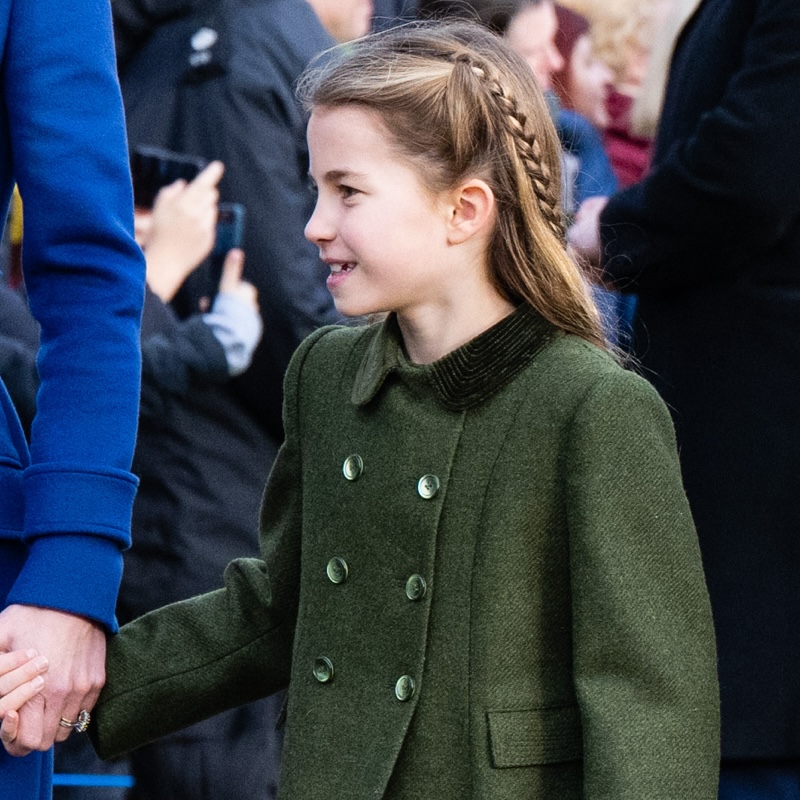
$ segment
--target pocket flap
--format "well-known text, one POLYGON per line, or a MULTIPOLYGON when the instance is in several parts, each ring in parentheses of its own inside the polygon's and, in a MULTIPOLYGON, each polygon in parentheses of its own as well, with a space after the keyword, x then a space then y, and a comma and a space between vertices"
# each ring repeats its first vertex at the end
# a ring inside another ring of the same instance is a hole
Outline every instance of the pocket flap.
POLYGON ((579 708, 575 705, 558 707, 508 711, 488 711, 489 735, 493 766, 499 768, 565 762, 579 760, 582 755, 582 735, 579 708))

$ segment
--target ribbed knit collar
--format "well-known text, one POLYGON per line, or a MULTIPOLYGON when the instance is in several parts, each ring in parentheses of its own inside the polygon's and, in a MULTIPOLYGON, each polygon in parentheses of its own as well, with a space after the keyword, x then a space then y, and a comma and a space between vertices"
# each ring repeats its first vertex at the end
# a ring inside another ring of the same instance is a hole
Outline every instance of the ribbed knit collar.
POLYGON ((455 411, 462 411, 482 403, 510 383, 558 333, 557 329, 529 305, 523 304, 508 316, 472 340, 429 365, 417 365, 410 362, 403 350, 401 333, 395 315, 390 315, 380 327, 366 351, 356 376, 351 396, 352 403, 363 406, 374 398, 389 375, 395 371, 402 377, 404 373, 421 373, 425 375, 445 408, 455 411))

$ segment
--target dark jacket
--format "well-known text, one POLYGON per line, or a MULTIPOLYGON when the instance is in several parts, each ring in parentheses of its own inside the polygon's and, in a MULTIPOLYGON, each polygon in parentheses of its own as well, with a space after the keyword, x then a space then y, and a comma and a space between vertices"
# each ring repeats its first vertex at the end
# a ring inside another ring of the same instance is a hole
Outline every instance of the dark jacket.
POLYGON ((268 437, 239 406, 226 387, 230 381, 224 350, 199 314, 182 321, 148 289, 144 310, 142 332, 142 401, 133 470, 141 481, 133 511, 133 546, 125 555, 125 569, 118 606, 120 621, 128 621, 152 609, 217 587, 221 570, 233 558, 257 553, 257 527, 259 503, 268 468, 274 454, 268 437))
POLYGON ((105 756, 130 748, 200 717, 290 684, 280 796, 288 800, 388 798, 563 800, 715 800, 718 768, 718 709, 713 631, 696 538, 682 489, 670 418, 652 387, 585 342, 558 334, 530 308, 524 308, 431 366, 413 365, 404 357, 395 321, 365 329, 328 328, 303 343, 287 375, 286 439, 268 483, 262 513, 262 560, 238 560, 227 569, 225 589, 155 612, 132 623, 110 644, 107 682, 91 730, 105 756))
MULTIPOLYGON (((280 418, 283 375, 294 350, 305 336, 319 326, 338 319, 324 281, 329 271, 318 258, 317 248, 305 240, 303 232, 315 201, 308 187, 308 159, 304 116, 294 95, 294 84, 311 59, 334 44, 306 0, 231 0, 225 3, 181 2, 166 0, 144 4, 130 0, 113 0, 115 18, 119 20, 117 42, 124 53, 121 76, 131 146, 149 144, 223 161, 227 169, 220 185, 220 200, 240 202, 247 208, 244 247, 246 253, 245 278, 257 287, 266 332, 248 371, 234 382, 234 391, 250 415, 279 443, 282 437, 280 418), (202 26, 212 26, 220 36, 211 51, 211 64, 195 69, 190 64, 192 35, 202 26), (143 18, 142 7, 151 9, 143 18)), ((174 304, 184 316, 196 312, 199 298, 214 292, 213 278, 201 269, 190 277, 174 304)))
POLYGON ((30 436, 30 426, 35 413, 35 398, 39 383, 36 362, 39 340, 38 326, 30 313, 23 295, 0 281, 0 376, 10 396, 27 436, 30 436))
POLYGON ((674 413, 686 489, 697 525, 718 634, 724 756, 744 758, 800 757, 800 646, 800 594, 797 590, 800 516, 800 264, 800 5, 796 0, 705 0, 683 31, 674 55, 652 171, 647 179, 613 198, 602 216, 606 274, 619 286, 639 293, 638 352, 645 369, 674 413))

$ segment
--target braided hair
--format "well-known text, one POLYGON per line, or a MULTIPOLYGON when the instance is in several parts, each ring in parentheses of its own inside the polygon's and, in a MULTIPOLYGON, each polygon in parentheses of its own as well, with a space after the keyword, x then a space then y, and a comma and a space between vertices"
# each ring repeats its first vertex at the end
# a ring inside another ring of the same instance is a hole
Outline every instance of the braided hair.
POLYGON ((306 108, 357 105, 377 113, 399 158, 410 164, 433 193, 447 191, 472 178, 484 179, 495 195, 497 214, 487 253, 489 277, 496 290, 513 305, 526 301, 557 327, 604 347, 599 317, 583 274, 565 250, 565 222, 560 202, 560 144, 543 97, 527 65, 493 33, 474 22, 421 22, 385 31, 336 49, 321 66, 312 67, 301 79, 298 92, 306 108))

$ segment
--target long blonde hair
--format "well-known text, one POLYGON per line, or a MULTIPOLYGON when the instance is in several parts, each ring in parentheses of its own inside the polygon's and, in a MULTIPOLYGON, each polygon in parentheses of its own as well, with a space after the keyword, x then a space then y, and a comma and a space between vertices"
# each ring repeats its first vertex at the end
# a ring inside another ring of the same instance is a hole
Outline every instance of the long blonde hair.
POLYGON ((469 177, 480 177, 489 184, 496 198, 497 220, 487 253, 490 280, 500 294, 512 303, 527 302, 555 326, 604 347, 599 316, 581 272, 564 249, 565 223, 560 204, 560 145, 545 102, 528 66, 493 33, 470 22, 417 23, 376 34, 334 50, 323 65, 314 67, 300 80, 299 95, 307 108, 358 105, 379 113, 399 156, 413 165, 432 192, 450 190, 469 177))

